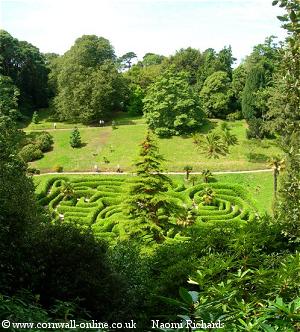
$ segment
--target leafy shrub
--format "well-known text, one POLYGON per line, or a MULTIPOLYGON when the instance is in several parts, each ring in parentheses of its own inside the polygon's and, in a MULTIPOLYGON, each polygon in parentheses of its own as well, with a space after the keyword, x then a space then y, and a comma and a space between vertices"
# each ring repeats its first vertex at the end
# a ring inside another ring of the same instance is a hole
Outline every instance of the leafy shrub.
POLYGON ((155 133, 160 137, 163 138, 167 138, 172 136, 176 134, 175 130, 170 129, 162 127, 163 128, 159 128, 155 129, 155 133))
POLYGON ((243 116, 241 111, 236 111, 236 112, 228 114, 226 117, 227 120, 232 121, 239 120, 243 119, 243 116))
POLYGON ((26 162, 29 162, 40 159, 43 157, 43 154, 41 150, 36 145, 32 144, 28 144, 21 149, 20 154, 21 158, 26 162))
POLYGON ((50 150, 51 150, 52 146, 54 142, 53 140, 53 136, 49 133, 47 132, 43 132, 38 136, 36 140, 36 144, 38 147, 42 152, 46 152, 50 150))
POLYGON ((59 165, 55 165, 53 168, 53 171, 58 173, 62 173, 63 171, 63 166, 59 165))
POLYGON ((27 168, 27 173, 31 175, 37 174, 36 175, 40 174, 40 170, 36 168, 27 168))
POLYGON ((111 310, 120 299, 117 275, 113 274, 111 269, 107 261, 107 245, 102 241, 97 241, 90 233, 78 228, 71 224, 55 224, 46 225, 37 230, 24 252, 24 257, 27 257, 25 268, 29 270, 24 272, 24 284, 35 290, 35 294, 40 294, 40 301, 43 306, 48 307, 53 305, 57 300, 74 302, 79 298, 83 307, 99 319, 102 318, 108 319, 111 310))

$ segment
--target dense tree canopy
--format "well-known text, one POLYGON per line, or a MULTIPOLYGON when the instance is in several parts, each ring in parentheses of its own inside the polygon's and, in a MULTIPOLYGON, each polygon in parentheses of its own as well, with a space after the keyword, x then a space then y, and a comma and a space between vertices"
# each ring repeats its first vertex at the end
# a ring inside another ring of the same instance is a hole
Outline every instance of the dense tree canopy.
POLYGON ((217 71, 208 77, 204 83, 200 95, 203 107, 204 112, 208 117, 219 118, 226 118, 226 116, 231 110, 233 93, 232 92, 230 79, 227 73, 223 71, 217 71))
POLYGON ((47 86, 48 70, 45 63, 45 59, 38 49, 29 43, 15 39, 7 32, 3 30, 0 30, 0 75, 9 76, 20 91, 20 97, 19 104, 21 108, 38 108, 47 106, 48 102, 48 90, 47 86))
POLYGON ((173 68, 164 72, 150 87, 144 100, 144 111, 145 117, 150 129, 154 130, 159 136, 168 136, 189 133, 202 125, 204 115, 199 105, 199 99, 188 84, 187 75, 183 72, 176 73, 173 68))
POLYGON ((4 76, 0 74, 0 114, 5 115, 7 115, 14 118, 17 114, 18 103, 19 91, 13 83, 11 78, 7 76, 4 76))
POLYGON ((60 118, 72 121, 80 121, 84 123, 89 123, 97 121, 100 119, 110 119, 114 112, 121 109, 125 93, 125 86, 124 81, 116 66, 114 51, 108 40, 101 37, 85 35, 75 41, 75 43, 67 53, 60 59, 57 78, 57 89, 58 93, 55 99, 56 111, 60 118))
POLYGON ((284 226, 284 233, 291 242, 299 243, 300 237, 299 229, 300 221, 300 124, 300 83, 299 79, 300 75, 300 5, 298 1, 294 0, 285 1, 281 0, 279 1, 273 1, 274 5, 278 4, 286 10, 286 14, 278 18, 283 22, 283 27, 287 30, 288 36, 281 61, 280 76, 278 76, 276 84, 277 90, 276 98, 278 102, 278 96, 281 101, 274 104, 275 108, 272 111, 272 120, 275 124, 275 128, 282 138, 282 146, 286 154, 286 172, 280 194, 279 206, 277 210, 278 215, 278 219, 284 226))

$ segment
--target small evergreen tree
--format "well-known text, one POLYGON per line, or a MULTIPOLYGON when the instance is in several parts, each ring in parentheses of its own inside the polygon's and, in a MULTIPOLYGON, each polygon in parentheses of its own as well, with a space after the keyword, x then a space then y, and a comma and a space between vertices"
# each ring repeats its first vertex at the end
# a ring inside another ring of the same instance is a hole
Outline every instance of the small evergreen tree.
POLYGON ((140 217, 146 221, 154 223, 155 226, 161 226, 159 215, 159 210, 162 209, 171 213, 174 211, 174 205, 168 200, 168 196, 166 194, 171 183, 171 181, 166 175, 162 174, 161 162, 164 160, 160 154, 157 146, 152 134, 148 132, 145 139, 142 143, 139 155, 139 160, 135 163, 136 168, 137 178, 133 180, 129 188, 126 204, 129 214, 133 217, 138 218, 140 217))
POLYGON ((70 144, 72 148, 79 148, 81 145, 81 138, 80 133, 77 127, 75 127, 71 133, 70 140, 70 144))
POLYGON ((37 124, 39 121, 39 119, 37 111, 36 110, 33 114, 32 118, 32 122, 35 124, 37 124))

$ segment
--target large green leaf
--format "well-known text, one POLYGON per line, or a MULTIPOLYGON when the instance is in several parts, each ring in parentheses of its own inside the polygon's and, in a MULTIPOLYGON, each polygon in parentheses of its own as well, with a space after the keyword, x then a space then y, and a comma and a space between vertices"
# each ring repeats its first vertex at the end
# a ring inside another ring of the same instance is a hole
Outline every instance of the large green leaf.
POLYGON ((191 295, 185 288, 181 287, 180 286, 179 293, 181 297, 184 301, 186 303, 190 305, 191 305, 195 302, 193 302, 193 297, 191 295))

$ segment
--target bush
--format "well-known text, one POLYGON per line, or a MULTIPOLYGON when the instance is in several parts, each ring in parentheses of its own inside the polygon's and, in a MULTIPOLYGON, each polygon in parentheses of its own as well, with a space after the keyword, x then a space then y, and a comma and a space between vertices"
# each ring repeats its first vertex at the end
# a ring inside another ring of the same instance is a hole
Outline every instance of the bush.
POLYGON ((28 168, 27 171, 28 174, 32 175, 37 174, 37 175, 40 174, 40 170, 36 168, 28 168))
POLYGON ((42 152, 46 152, 52 149, 53 142, 54 144, 52 135, 47 132, 43 132, 37 137, 36 142, 36 144, 38 147, 42 152))
POLYGON ((96 241, 90 232, 79 229, 72 224, 53 224, 48 224, 41 228, 33 235, 31 240, 28 244, 23 253, 26 258, 26 262, 24 274, 24 286, 30 289, 34 289, 36 294, 40 294, 40 303, 47 308, 52 306, 57 300, 62 301, 75 302, 79 298, 81 306, 87 310, 97 319, 109 319, 111 308, 114 308, 121 297, 118 290, 119 289, 117 276, 113 274, 107 259, 107 245, 102 241, 96 241))
POLYGON ((170 129, 166 128, 157 128, 156 130, 155 128, 155 133, 160 137, 164 138, 168 138, 176 134, 175 130, 170 129))
POLYGON ((253 118, 248 121, 248 128, 246 132, 246 136, 248 139, 252 139, 254 138, 258 139, 269 138, 274 138, 274 137, 266 126, 263 120, 259 118, 253 118))
POLYGON ((20 156, 25 162, 29 162, 40 159, 43 157, 43 154, 39 147, 33 144, 28 144, 22 148, 20 152, 20 156))
POLYGON ((227 120, 232 121, 239 120, 243 119, 243 116, 241 111, 236 111, 236 112, 228 114, 226 117, 227 120))
POLYGON ((53 171, 58 173, 62 173, 63 171, 63 167, 59 165, 55 165, 53 168, 53 171))

